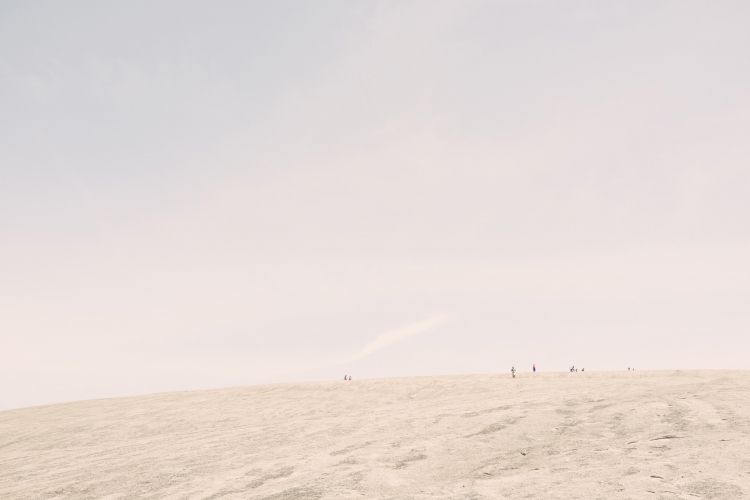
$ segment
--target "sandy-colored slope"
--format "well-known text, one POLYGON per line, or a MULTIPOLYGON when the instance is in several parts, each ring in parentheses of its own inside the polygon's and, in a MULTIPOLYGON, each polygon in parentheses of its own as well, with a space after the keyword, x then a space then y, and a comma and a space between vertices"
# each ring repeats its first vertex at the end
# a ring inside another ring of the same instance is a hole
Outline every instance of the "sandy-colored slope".
POLYGON ((750 372, 656 372, 578 373, 507 376, 461 376, 288 384, 89 401, 0 412, 0 499, 166 498, 173 499, 488 498, 720 499, 750 497, 750 372))

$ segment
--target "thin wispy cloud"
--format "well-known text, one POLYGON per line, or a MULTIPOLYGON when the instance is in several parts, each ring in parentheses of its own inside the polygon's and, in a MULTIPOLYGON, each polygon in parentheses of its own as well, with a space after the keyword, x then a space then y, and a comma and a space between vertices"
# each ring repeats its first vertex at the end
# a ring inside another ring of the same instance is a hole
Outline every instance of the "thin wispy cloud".
POLYGON ((354 354, 349 356, 329 359, 316 363, 305 364, 272 368, 268 367, 256 367, 252 369, 244 369, 239 372, 233 370, 233 373, 241 373, 246 376, 256 377, 263 380, 275 377, 291 375, 321 368, 343 365, 360 359, 382 348, 401 341, 407 338, 428 332, 438 326, 445 320, 446 316, 442 314, 436 314, 426 319, 401 328, 389 331, 378 336, 354 354))
POLYGON ((340 364, 351 362, 362 358, 377 350, 405 339, 409 337, 424 333, 434 328, 444 321, 445 317, 442 315, 435 315, 427 319, 399 329, 390 331, 380 335, 355 354, 343 360, 340 364))

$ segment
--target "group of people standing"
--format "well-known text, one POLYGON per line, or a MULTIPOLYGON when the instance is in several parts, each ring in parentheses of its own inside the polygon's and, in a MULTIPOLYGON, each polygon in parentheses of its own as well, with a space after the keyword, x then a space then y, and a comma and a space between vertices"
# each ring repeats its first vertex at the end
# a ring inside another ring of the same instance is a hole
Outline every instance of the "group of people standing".
MULTIPOLYGON (((514 366, 511 369, 512 378, 515 378, 516 370, 514 366)), ((568 370, 571 372, 576 372, 579 370, 574 366, 573 366, 568 370)), ((534 363, 532 366, 532 372, 535 373, 536 371, 536 366, 534 363)), ((583 368, 581 368, 581 372, 583 372, 586 370, 583 368)))
MULTIPOLYGON (((514 366, 511 369, 512 378, 516 378, 516 370, 514 366)), ((347 380, 351 381, 352 380, 352 376, 350 375, 345 375, 343 380, 347 380)), ((574 366, 573 366, 568 370, 571 372, 578 372, 578 369, 574 366)), ((532 372, 535 373, 536 371, 536 366, 534 363, 532 366, 532 372)), ((634 370, 636 369, 632 368, 628 367, 628 371, 634 370)), ((585 372, 585 368, 581 368, 581 372, 585 372)))

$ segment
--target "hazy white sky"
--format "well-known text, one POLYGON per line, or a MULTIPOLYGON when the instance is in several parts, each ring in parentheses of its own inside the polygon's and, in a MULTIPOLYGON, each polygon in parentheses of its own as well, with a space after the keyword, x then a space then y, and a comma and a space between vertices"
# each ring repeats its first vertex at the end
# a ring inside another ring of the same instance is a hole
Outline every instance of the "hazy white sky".
POLYGON ((281 381, 509 371, 512 364, 519 369, 563 370, 573 364, 591 369, 750 368, 750 52, 750 2, 624 1, 410 2, 2 2, 0 12, 0 409, 76 399, 281 381))

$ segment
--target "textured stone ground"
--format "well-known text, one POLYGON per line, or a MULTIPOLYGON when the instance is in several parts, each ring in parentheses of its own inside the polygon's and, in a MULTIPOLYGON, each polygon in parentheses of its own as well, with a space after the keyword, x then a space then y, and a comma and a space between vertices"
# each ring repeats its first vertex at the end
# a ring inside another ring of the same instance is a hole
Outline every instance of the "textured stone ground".
POLYGON ((580 373, 522 374, 517 378, 492 375, 435 377, 287 384, 88 401, 0 412, 0 499, 228 499, 440 498, 691 499, 734 499, 750 497, 750 372, 628 372, 611 373, 580 373))

